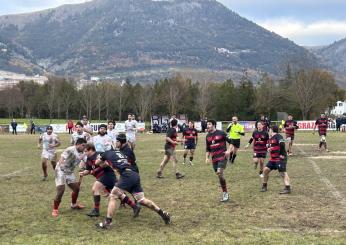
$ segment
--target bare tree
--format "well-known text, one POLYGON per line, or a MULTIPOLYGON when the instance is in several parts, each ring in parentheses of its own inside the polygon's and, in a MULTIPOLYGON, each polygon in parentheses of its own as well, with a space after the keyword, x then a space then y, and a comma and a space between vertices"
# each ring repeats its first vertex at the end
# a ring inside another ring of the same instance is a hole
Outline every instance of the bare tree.
POLYGON ((209 87, 207 81, 206 81, 198 83, 198 87, 199 91, 198 96, 196 99, 197 100, 196 107, 199 113, 200 118, 204 118, 206 117, 211 100, 210 99, 210 94, 209 87))

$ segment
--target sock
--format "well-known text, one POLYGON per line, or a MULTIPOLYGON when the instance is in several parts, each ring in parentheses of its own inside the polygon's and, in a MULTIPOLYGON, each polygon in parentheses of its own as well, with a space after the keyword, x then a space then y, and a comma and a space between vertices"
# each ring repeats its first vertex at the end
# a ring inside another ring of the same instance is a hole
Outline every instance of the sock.
POLYGON ((220 184, 223 192, 227 192, 226 180, 224 179, 220 179, 220 184))
POLYGON ((234 163, 235 159, 237 155, 236 154, 232 154, 231 162, 234 163))
POLYGON ((259 171, 259 174, 263 174, 263 171, 259 171))
POLYGON ((285 188, 286 190, 290 190, 290 185, 286 185, 285 188))
POLYGON ((100 199, 101 199, 100 195, 94 195, 94 209, 97 211, 99 211, 100 203, 100 199))
POLYGON ((191 155, 190 157, 190 161, 192 162, 193 161, 193 157, 191 155))
POLYGON ((44 177, 47 177, 48 176, 47 169, 47 165, 46 164, 42 164, 42 168, 44 175, 44 177))
POLYGON ((156 212, 162 217, 164 217, 164 213, 162 209, 160 209, 156 212))
POLYGON ((60 202, 61 201, 58 201, 54 200, 53 209, 57 210, 59 208, 60 202))
POLYGON ((71 201, 74 206, 76 204, 79 192, 72 192, 71 196, 72 200, 73 201, 71 201))
POLYGON ((267 187, 267 183, 263 183, 263 187, 267 187))
POLYGON ((233 157, 233 153, 232 151, 229 157, 230 162, 231 161, 233 157))
POLYGON ((126 197, 122 199, 123 202, 127 204, 133 208, 136 206, 135 202, 133 202, 128 196, 124 196, 126 197))
POLYGON ((110 224, 112 222, 112 218, 106 217, 106 223, 110 224))

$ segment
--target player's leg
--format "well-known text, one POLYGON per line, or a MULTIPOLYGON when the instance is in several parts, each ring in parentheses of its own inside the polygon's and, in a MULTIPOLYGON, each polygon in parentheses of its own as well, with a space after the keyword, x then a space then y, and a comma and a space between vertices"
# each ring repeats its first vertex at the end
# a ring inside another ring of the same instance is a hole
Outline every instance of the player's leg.
POLYGON ((112 190, 112 191, 109 197, 107 212, 106 218, 103 222, 96 225, 99 228, 106 229, 110 228, 110 227, 112 223, 112 218, 117 209, 119 209, 120 204, 120 200, 119 199, 112 190))
POLYGON ((222 194, 222 198, 219 200, 222 202, 228 201, 229 199, 229 195, 228 193, 226 180, 224 176, 224 170, 226 167, 226 160, 218 162, 218 164, 213 165, 214 169, 215 171, 216 169, 216 174, 218 177, 221 188, 223 193, 222 194))
POLYGON ((259 175, 262 179, 264 177, 263 173, 264 167, 264 162, 265 158, 262 158, 262 157, 258 159, 259 161, 259 166, 260 164, 259 171, 259 175))
POLYGON ((78 203, 77 202, 78 197, 80 189, 80 185, 79 182, 76 181, 74 174, 70 174, 72 175, 67 176, 67 183, 69 187, 70 187, 72 191, 71 198, 71 208, 74 209, 83 209, 86 207, 78 203))
POLYGON ((61 203, 62 197, 64 193, 65 189, 65 185, 60 185, 56 186, 56 195, 53 202, 53 208, 52 215, 53 217, 57 217, 58 215, 58 211, 60 203, 61 203))
POLYGON ((284 160, 280 162, 278 166, 278 170, 280 174, 283 179, 284 184, 285 186, 284 190, 279 193, 282 194, 290 194, 291 192, 290 184, 290 180, 286 170, 286 166, 287 160, 284 160))
POLYGON ((176 150, 172 149, 172 153, 171 158, 173 162, 173 168, 175 172, 176 176, 176 179, 179 179, 184 177, 184 175, 179 172, 178 167, 178 161, 176 157, 175 151, 176 150))
POLYGON ((152 201, 149 199, 145 198, 144 193, 145 192, 136 192, 138 193, 134 193, 134 196, 137 201, 142 205, 158 213, 161 217, 164 220, 165 224, 170 224, 170 222, 171 222, 169 213, 163 210, 152 201))
POLYGON ((165 167, 169 161, 171 157, 170 153, 171 154, 168 150, 165 150, 165 154, 163 160, 160 164, 159 170, 157 172, 157 178, 163 178, 163 175, 162 174, 165 167))
POLYGON ((57 161, 57 153, 54 153, 50 155, 50 160, 53 170, 55 170, 57 161))
POLYGON ((193 165, 193 161, 194 157, 195 148, 191 148, 193 149, 190 149, 190 161, 189 162, 191 166, 193 165))
POLYGON ((101 191, 104 190, 105 186, 100 182, 99 181, 95 181, 92 187, 92 191, 94 203, 94 207, 91 211, 91 212, 87 214, 90 217, 97 217, 101 214, 99 214, 100 207, 101 195, 101 191))
POLYGON ((257 169, 259 161, 259 158, 258 158, 256 153, 254 153, 253 161, 254 167, 254 169, 257 169))
POLYGON ((186 145, 185 144, 185 149, 183 155, 183 164, 187 163, 186 162, 186 158, 188 154, 189 150, 188 150, 186 145))
POLYGON ((261 192, 266 192, 267 190, 267 185, 269 177, 270 172, 271 172, 273 167, 275 163, 273 163, 269 161, 267 165, 263 170, 264 178, 263 176, 262 185, 261 192))
POLYGON ((47 167, 48 169, 47 164, 48 158, 44 157, 42 157, 41 162, 42 166, 43 176, 42 181, 46 181, 48 177, 47 167))

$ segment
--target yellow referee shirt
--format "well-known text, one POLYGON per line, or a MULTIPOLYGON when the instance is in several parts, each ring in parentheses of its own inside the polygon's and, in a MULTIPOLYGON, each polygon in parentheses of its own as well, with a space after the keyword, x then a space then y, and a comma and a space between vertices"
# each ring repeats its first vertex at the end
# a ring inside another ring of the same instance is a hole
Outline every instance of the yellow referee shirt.
POLYGON ((233 124, 230 129, 229 134, 229 138, 232 139, 240 139, 241 135, 244 135, 244 126, 243 126, 239 123, 235 124, 233 124))

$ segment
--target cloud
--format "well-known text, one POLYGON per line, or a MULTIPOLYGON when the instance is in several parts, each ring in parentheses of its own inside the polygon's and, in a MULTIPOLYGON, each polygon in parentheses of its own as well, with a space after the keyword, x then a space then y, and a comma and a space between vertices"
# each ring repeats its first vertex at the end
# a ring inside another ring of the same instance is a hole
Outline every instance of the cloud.
POLYGON ((278 19, 270 19, 263 21, 258 22, 259 25, 282 36, 290 39, 301 45, 326 45, 332 43, 333 41, 341 39, 346 37, 346 21, 326 20, 322 20, 314 22, 307 23, 297 20, 290 18, 282 18, 278 19))

